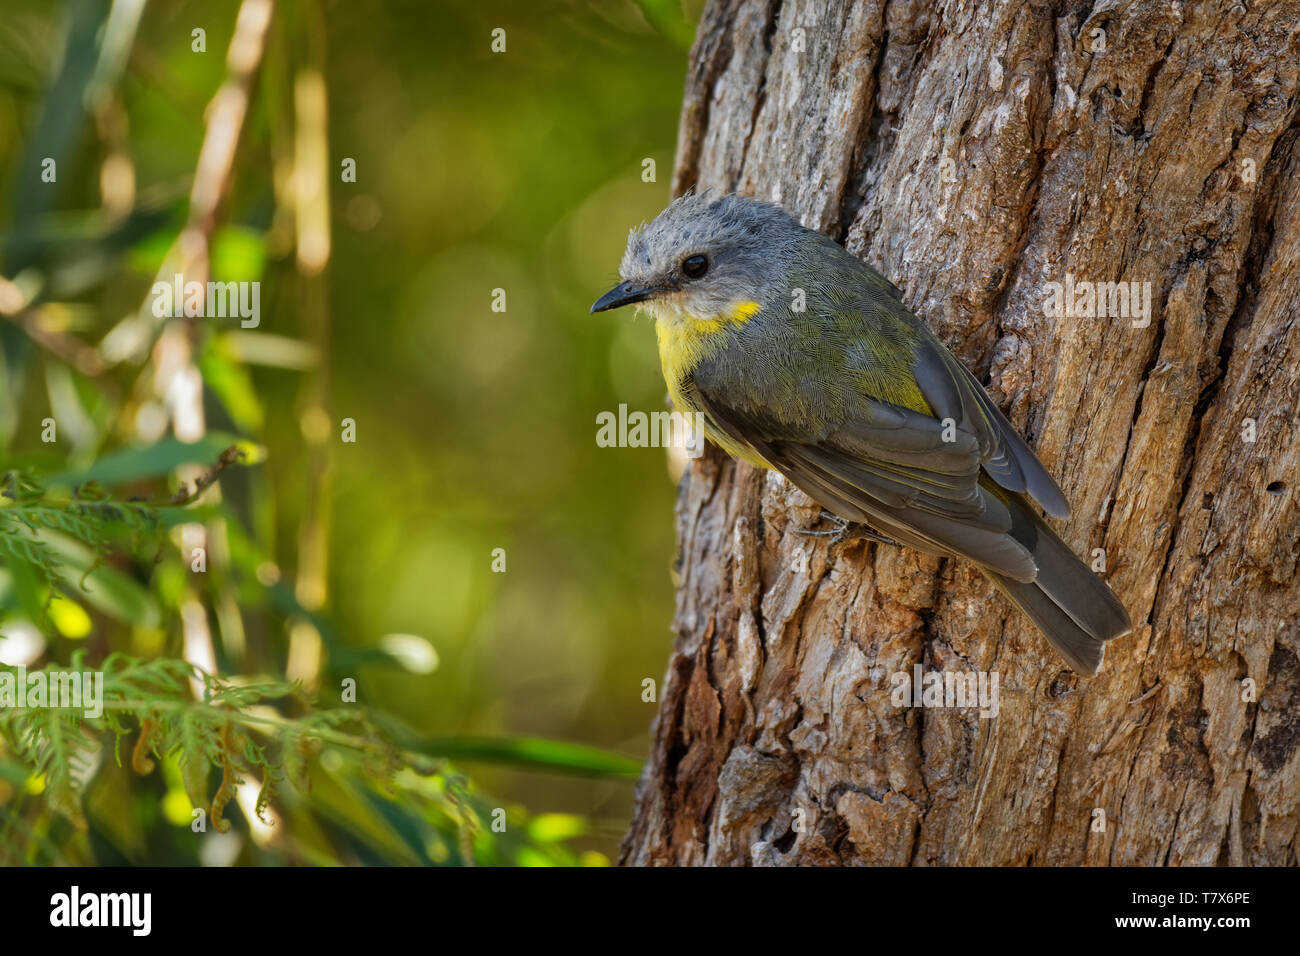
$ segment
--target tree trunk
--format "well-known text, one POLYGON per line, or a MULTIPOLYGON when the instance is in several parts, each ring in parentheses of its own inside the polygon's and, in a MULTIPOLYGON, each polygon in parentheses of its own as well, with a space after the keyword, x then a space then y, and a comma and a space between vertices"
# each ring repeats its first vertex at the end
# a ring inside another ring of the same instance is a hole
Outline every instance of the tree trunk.
POLYGON ((1135 632, 1109 645, 1102 674, 1088 681, 1068 670, 1037 631, 971 565, 863 541, 834 544, 793 533, 817 525, 820 508, 782 478, 710 453, 693 463, 679 490, 677 637, 622 862, 630 864, 1296 864, 1300 793, 1300 610, 1297 405, 1300 393, 1300 149, 1297 84, 1300 2, 939 3, 832 0, 710 0, 691 57, 673 189, 714 187, 772 198, 876 267, 902 289, 904 300, 980 377, 1065 490, 1074 517, 1052 525, 1090 565, 1095 563, 1131 612, 1135 632), (1000 712, 896 705, 894 676, 925 671, 998 673, 1000 712), (1049 282, 1150 282, 1150 324, 1138 318, 1048 314, 1049 282))

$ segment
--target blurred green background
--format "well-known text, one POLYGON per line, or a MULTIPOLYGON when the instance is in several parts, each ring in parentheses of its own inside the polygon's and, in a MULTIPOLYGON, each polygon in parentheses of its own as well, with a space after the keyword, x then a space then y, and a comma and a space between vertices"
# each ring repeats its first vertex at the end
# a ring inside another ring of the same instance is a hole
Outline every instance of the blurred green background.
MULTIPOLYGON (((642 701, 642 680, 661 680, 671 640, 674 490, 663 450, 597 448, 597 412, 666 407, 650 323, 627 314, 589 316, 588 305, 614 281, 627 231, 667 203, 686 55, 700 3, 651 0, 276 2, 210 243, 213 278, 261 281, 261 324, 253 331, 219 318, 184 324, 181 349, 201 379, 202 431, 247 439, 266 450, 263 460, 223 476, 220 492, 229 511, 215 573, 193 585, 180 557, 119 567, 158 603, 156 621, 126 620, 72 594, 91 626, 66 606, 43 622, 24 621, 21 576, 0 578, 0 607, 33 664, 67 660, 72 649, 181 655, 185 589, 205 608, 219 671, 305 678, 325 695, 354 676, 360 703, 381 706, 422 734, 465 737, 518 734, 591 744, 641 759, 656 705, 642 701), (348 651, 412 645, 424 660, 406 669, 348 651), (340 441, 342 419, 355 420, 355 443, 340 441), (343 182, 343 160, 355 159, 356 182, 343 182), (505 30, 505 52, 492 52, 493 30, 505 30), (655 160, 657 182, 643 181, 644 159, 655 160), (495 289, 505 289, 506 311, 492 311, 495 289), (504 549, 506 572, 493 573, 496 548, 504 549), (326 114, 312 111, 322 81, 326 114), (323 192, 306 180, 327 170, 323 192)), ((184 223, 193 222, 192 185, 240 3, 7 0, 0 24, 0 468, 85 469, 114 452, 160 442, 178 429, 166 322, 147 321, 151 283, 173 273, 184 223), (41 182, 42 158, 57 158, 57 181, 41 182), (58 442, 41 441, 46 417, 59 422, 58 442), (205 30, 206 52, 195 52, 193 30, 205 30)), ((480 791, 538 812, 584 818, 575 847, 613 857, 633 804, 631 780, 560 774, 471 759, 461 763, 480 791)), ((173 862, 167 852, 118 849, 129 862, 173 862)), ((147 477, 113 492, 151 491, 147 477)))

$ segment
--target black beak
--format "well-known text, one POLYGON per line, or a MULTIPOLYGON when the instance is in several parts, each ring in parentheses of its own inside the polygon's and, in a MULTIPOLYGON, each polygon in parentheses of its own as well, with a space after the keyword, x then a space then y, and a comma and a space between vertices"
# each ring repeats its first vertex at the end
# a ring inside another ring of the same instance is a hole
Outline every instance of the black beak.
POLYGON ((658 289, 651 287, 640 287, 628 282, 622 282, 600 297, 592 306, 590 312, 596 313, 644 301, 652 296, 658 289))

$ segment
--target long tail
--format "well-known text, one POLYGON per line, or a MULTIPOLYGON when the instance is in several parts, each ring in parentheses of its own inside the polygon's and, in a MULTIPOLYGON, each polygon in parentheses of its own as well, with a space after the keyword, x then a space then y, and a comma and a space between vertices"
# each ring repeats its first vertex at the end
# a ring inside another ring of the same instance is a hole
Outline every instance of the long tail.
POLYGON ((1034 582, 1021 582, 993 572, 986 572, 1004 593, 1029 616, 1050 642, 1076 671, 1091 676, 1099 672, 1104 656, 1105 643, 1130 632, 1132 627, 1128 613, 1109 586, 1094 574, 1038 516, 1017 501, 1013 511, 1014 525, 1011 534, 1032 553, 1038 570, 1034 582))

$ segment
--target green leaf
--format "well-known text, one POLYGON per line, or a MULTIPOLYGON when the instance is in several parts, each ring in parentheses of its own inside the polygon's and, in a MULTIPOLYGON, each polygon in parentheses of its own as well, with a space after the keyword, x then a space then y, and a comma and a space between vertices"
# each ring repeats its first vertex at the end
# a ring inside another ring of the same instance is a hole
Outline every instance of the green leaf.
POLYGON ((94 560, 92 551, 69 537, 47 531, 42 536, 42 540, 64 560, 58 567, 59 577, 63 580, 69 593, 116 619, 145 628, 158 627, 161 619, 157 604, 147 590, 128 576, 107 565, 101 564, 87 574, 94 560))
POLYGON ((246 368, 232 361, 220 351, 211 346, 207 347, 199 358, 199 368, 206 386, 218 399, 236 426, 254 432, 260 431, 264 420, 263 409, 254 387, 252 377, 246 368))
POLYGON ((27 232, 41 214, 53 206, 62 183, 75 180, 71 154, 85 121, 84 96, 98 62, 98 38, 109 11, 107 0, 75 0, 69 5, 68 28, 59 71, 46 97, 41 115, 14 180, 16 191, 14 222, 16 230, 14 241, 7 253, 5 268, 9 274, 15 274, 33 263, 32 249, 27 243, 27 232), (57 162, 55 183, 42 184, 41 176, 46 158, 57 162))
POLYGON ((17 597, 18 606, 31 624, 39 628, 44 624, 46 615, 44 604, 46 589, 43 583, 44 577, 40 567, 21 556, 15 548, 0 548, 0 560, 12 575, 13 592, 17 597))
POLYGON ((0 780, 4 780, 16 786, 24 785, 32 772, 24 765, 12 760, 0 758, 0 780))
POLYGON ((243 363, 256 364, 293 370, 307 370, 319 363, 318 350, 310 344, 294 338, 274 334, 241 330, 233 330, 221 336, 216 345, 224 354, 243 363))
POLYGON ((590 776, 610 776, 634 780, 640 773, 641 761, 621 754, 585 745, 523 736, 499 737, 464 735, 433 737, 418 737, 395 733, 397 743, 406 750, 432 757, 499 763, 590 776))
MULTIPOLYGON (((233 444, 248 445, 251 444, 231 434, 214 432, 193 443, 182 442, 171 436, 154 444, 123 449, 104 456, 85 468, 68 470, 49 478, 49 484, 71 487, 93 480, 105 485, 113 485, 144 478, 164 476, 183 464, 214 464, 223 450, 233 444)), ((249 458, 260 458, 260 452, 250 445, 250 450, 256 453, 249 458)))

